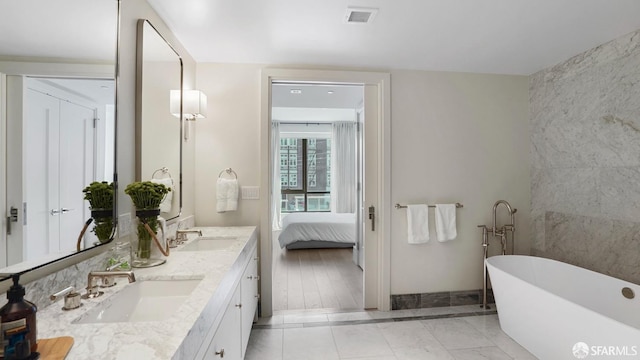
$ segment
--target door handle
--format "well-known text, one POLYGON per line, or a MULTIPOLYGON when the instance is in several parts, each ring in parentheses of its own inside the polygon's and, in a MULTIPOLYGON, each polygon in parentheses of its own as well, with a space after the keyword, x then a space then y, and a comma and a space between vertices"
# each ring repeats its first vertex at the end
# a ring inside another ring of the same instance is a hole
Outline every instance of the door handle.
POLYGON ((50 214, 53 216, 57 216, 60 212, 60 210, 56 209, 51 209, 50 214))
POLYGON ((12 221, 17 223, 18 219, 18 209, 12 206, 10 209, 10 216, 7 217, 6 233, 7 235, 11 235, 11 225, 12 221))
POLYGON ((371 206, 368 208, 369 212, 369 218, 371 221, 371 231, 375 231, 375 207, 373 206, 371 206))
POLYGON ((61 211, 62 213, 66 213, 74 210, 75 209, 62 208, 61 211))

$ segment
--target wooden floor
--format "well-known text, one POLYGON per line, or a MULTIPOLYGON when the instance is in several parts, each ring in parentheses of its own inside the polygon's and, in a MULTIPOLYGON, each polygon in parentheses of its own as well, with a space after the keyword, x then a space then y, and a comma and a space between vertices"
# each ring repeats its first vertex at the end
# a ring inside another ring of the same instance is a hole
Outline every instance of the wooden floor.
POLYGON ((274 234, 273 311, 313 309, 363 310, 363 272, 352 260, 352 249, 312 249, 292 250, 280 249, 276 234, 274 234))

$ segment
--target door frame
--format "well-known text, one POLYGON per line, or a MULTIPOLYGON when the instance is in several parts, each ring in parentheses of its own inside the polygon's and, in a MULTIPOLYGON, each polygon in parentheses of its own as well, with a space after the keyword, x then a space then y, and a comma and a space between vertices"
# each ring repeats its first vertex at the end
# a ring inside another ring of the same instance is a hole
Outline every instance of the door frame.
POLYGON ((287 69, 266 68, 261 70, 261 106, 260 121, 261 141, 260 152, 261 170, 261 186, 265 195, 260 200, 261 215, 260 226, 260 270, 261 316, 268 317, 273 315, 272 292, 272 265, 273 256, 271 222, 271 172, 269 147, 271 136, 271 83, 280 81, 326 83, 342 83, 372 85, 377 86, 378 104, 377 124, 378 130, 378 194, 378 207, 377 258, 367 264, 374 263, 378 269, 365 271, 365 278, 372 275, 376 289, 369 289, 371 294, 376 294, 376 299, 370 299, 369 303, 376 304, 375 309, 383 311, 390 311, 390 217, 388 213, 390 208, 390 141, 391 128, 390 123, 391 112, 390 107, 390 74, 381 72, 287 69))
MULTIPOLYGON (((0 146, 0 205, 3 210, 2 213, 2 219, 0 219, 0 268, 5 268, 8 264, 8 249, 6 228, 9 215, 9 210, 6 205, 7 180, 6 173, 6 146, 0 146)), ((5 145, 6 143, 6 75, 0 72, 0 138, 5 145)))

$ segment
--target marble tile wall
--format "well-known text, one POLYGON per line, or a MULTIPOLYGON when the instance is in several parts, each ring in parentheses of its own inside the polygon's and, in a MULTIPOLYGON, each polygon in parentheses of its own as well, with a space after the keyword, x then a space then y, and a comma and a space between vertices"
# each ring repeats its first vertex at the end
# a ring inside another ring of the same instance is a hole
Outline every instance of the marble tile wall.
POLYGON ((640 274, 627 263, 640 264, 640 158, 640 30, 580 54, 562 63, 532 75, 530 82, 531 156, 532 254, 560 260, 631 281, 640 282, 640 274))
MULTIPOLYGON (((112 254, 109 250, 105 252, 86 260, 26 284, 23 284, 26 292, 25 298, 35 304, 40 309, 53 304, 49 298, 50 295, 69 286, 73 286, 79 291, 84 292, 84 289, 87 285, 87 275, 90 271, 97 270, 104 270, 107 260, 112 254)), ((169 233, 175 233, 175 229, 179 229, 189 228, 194 226, 194 217, 191 216, 167 226, 169 233)), ((0 294, 0 306, 4 304, 6 298, 6 294, 0 294)), ((112 249, 114 245, 109 244, 112 249)))
POLYGON ((640 267, 639 263, 640 243, 640 222, 634 222, 593 217, 580 216, 556 212, 547 212, 545 216, 546 250, 541 255, 574 264, 635 283, 640 283, 640 267))

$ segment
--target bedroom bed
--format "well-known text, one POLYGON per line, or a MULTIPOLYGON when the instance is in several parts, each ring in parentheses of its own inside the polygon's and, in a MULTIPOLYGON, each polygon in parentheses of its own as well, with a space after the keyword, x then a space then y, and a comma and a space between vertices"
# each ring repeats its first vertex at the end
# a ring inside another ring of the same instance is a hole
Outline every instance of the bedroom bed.
POLYGON ((281 248, 294 249, 323 248, 340 248, 353 247, 356 239, 355 214, 351 213, 306 212, 302 213, 291 213, 284 217, 282 227, 282 231, 278 238, 281 248))

